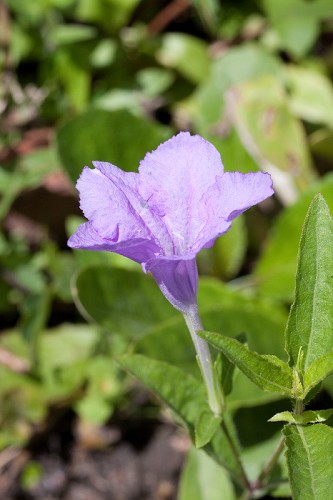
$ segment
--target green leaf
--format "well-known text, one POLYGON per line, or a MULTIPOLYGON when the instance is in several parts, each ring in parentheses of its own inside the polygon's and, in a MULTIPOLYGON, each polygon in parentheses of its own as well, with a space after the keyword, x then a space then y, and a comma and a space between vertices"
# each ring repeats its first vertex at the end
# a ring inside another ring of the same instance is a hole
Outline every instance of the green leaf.
POLYGON ((217 429, 221 425, 222 417, 215 415, 210 411, 204 411, 200 415, 195 427, 195 447, 200 448, 207 444, 212 438, 217 429))
POLYGON ((210 57, 207 43, 197 37, 192 36, 184 33, 168 33, 163 36, 161 49, 156 54, 159 62, 164 65, 178 70, 185 78, 187 78, 194 83, 198 83, 204 80, 209 73, 210 65, 210 57))
POLYGON ((160 292, 155 281, 140 270, 139 272, 105 266, 97 266, 84 269, 78 276, 75 284, 74 295, 80 310, 101 325, 109 330, 111 334, 118 333, 124 335, 128 340, 146 333, 149 329, 163 321, 178 314, 160 292))
POLYGON ((209 412, 209 409, 203 384, 192 376, 173 366, 167 363, 151 359, 143 355, 123 355, 117 358, 117 361, 122 368, 128 371, 142 382, 169 406, 187 429, 194 439, 194 431, 198 416, 204 411, 209 412))
POLYGON ((313 388, 327 377, 333 372, 333 351, 320 357, 311 364, 305 372, 303 382, 304 390, 306 394, 313 388))
MULTIPOLYGON (((248 342, 251 349, 264 354, 273 353, 279 357, 286 357, 284 346, 284 333, 287 316, 285 309, 276 303, 251 296, 235 290, 216 279, 201 277, 199 283, 199 307, 202 320, 205 328, 214 331, 221 331, 226 335, 232 337, 238 336, 239 332, 246 332, 248 342)), ((152 327, 150 331, 136 341, 133 346, 136 353, 171 363, 196 376, 200 376, 195 356, 195 352, 183 318, 178 314, 152 327), (177 344, 177 349, 173 348, 177 344)), ((245 377, 243 373, 238 371, 232 392, 228 397, 228 409, 234 409, 244 406, 251 406, 274 400, 280 397, 275 393, 265 393, 245 377)), ((223 381, 228 383, 229 389, 224 386, 224 390, 230 391, 230 377, 223 372, 223 381)), ((231 363, 227 360, 229 367, 231 363)), ((217 366, 221 367, 218 361, 217 366)))
POLYGON ((146 153, 154 149, 163 141, 171 136, 171 130, 168 128, 142 118, 138 118, 126 111, 117 111, 111 112, 100 110, 90 110, 67 122, 57 130, 56 139, 60 158, 67 172, 72 180, 76 181, 85 165, 90 165, 93 160, 106 161, 114 164, 125 170, 135 171, 146 153))
POLYGON ((297 414, 287 411, 281 412, 276 414, 268 420, 270 422, 281 422, 281 421, 295 424, 299 424, 303 425, 321 422, 325 421, 333 415, 333 409, 327 409, 329 410, 308 411, 304 411, 301 415, 297 414))
MULTIPOLYGON (((165 403, 169 406, 175 415, 187 429, 193 441, 195 440, 195 428, 197 424, 198 418, 201 414, 210 412, 204 387, 202 382, 180 369, 167 363, 151 359, 145 356, 134 354, 136 355, 124 355, 117 358, 119 365, 136 377, 151 390, 165 403)), ((238 466, 230 446, 221 429, 216 429, 214 437, 207 447, 217 460, 231 471, 236 474, 238 470, 238 466)))
POLYGON ((333 87, 329 78, 320 72, 313 69, 304 68, 290 65, 286 69, 286 76, 288 88, 290 94, 289 99, 292 111, 298 116, 310 122, 317 123, 322 123, 332 128, 333 126, 333 87))
POLYGON ((201 251, 198 256, 198 261, 199 271, 203 274, 210 274, 221 277, 225 279, 230 279, 238 273, 242 265, 245 256, 247 244, 247 235, 244 217, 240 216, 235 219, 230 230, 218 238, 212 248, 201 251))
POLYGON ((292 425, 287 425, 283 431, 286 438, 287 451, 286 455, 287 459, 290 481, 294 500, 320 500, 332 498, 333 470, 333 463, 332 459, 333 451, 333 430, 329 427, 323 424, 308 425, 310 426, 292 425))
POLYGON ((221 493, 223 493, 223 500, 236 500, 236 496, 233 487, 232 483, 226 471, 204 452, 200 450, 191 449, 188 454, 181 476, 179 489, 178 500, 221 500, 221 493))
POLYGON ((75 24, 58 24, 60 25, 55 25, 48 35, 48 39, 50 43, 57 45, 62 45, 75 43, 84 41, 96 38, 97 30, 92 26, 87 26, 75 24))
POLYGON ((329 174, 311 186, 306 193, 303 194, 293 206, 287 208, 277 218, 268 241, 254 271, 253 278, 258 290, 262 295, 286 302, 292 302, 294 293, 294 283, 299 242, 302 229, 302 225, 312 198, 319 192, 324 196, 332 211, 333 209, 333 175, 329 174))
POLYGON ((250 380, 263 389, 267 391, 274 392, 290 396, 292 395, 292 371, 288 365, 275 356, 266 355, 262 355, 250 350, 241 343, 234 339, 229 338, 219 334, 208 332, 201 332, 198 334, 216 348, 222 351, 250 380))
POLYGON ((300 363, 300 368, 305 370, 315 361, 322 356, 333 350, 333 244, 333 223, 328 206, 321 195, 317 195, 312 202, 305 221, 301 238, 296 278, 295 300, 291 308, 286 331, 286 348, 290 358, 291 367, 296 365, 300 350, 302 350, 302 359, 300 363))
POLYGON ((290 53, 296 57, 303 57, 311 47, 319 34, 319 27, 320 17, 315 10, 320 1, 313 2, 314 6, 308 5, 312 3, 302 0, 280 0, 277 2, 274 0, 264 0, 263 5, 274 27, 280 36, 281 46, 287 49, 290 53))
POLYGON ((312 167, 305 134, 302 124, 290 113, 287 97, 282 85, 274 76, 266 75, 235 86, 228 93, 229 108, 233 122, 245 147, 264 171, 268 171, 272 175, 275 189, 284 203, 289 204, 297 199, 298 192, 308 187, 315 177, 312 167))
POLYGON ((207 133, 212 129, 212 125, 220 124, 225 106, 225 92, 232 86, 255 78, 260 76, 270 74, 277 78, 282 70, 278 59, 273 56, 259 45, 251 43, 231 48, 213 62, 211 68, 211 72, 207 79, 199 88, 195 98, 195 123, 199 131, 207 133))

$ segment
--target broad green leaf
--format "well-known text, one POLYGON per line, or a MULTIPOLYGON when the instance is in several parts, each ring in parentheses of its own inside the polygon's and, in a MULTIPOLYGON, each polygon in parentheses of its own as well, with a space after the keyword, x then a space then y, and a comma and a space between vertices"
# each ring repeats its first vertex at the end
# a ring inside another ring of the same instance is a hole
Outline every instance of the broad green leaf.
POLYGON ((204 411, 200 415, 196 423, 195 430, 195 445, 197 448, 201 448, 209 442, 220 425, 222 420, 222 417, 215 415, 210 411, 204 411))
POLYGON ((333 258, 333 223, 328 206, 321 195, 317 195, 311 204, 305 221, 301 238, 296 278, 295 300, 291 308, 286 331, 286 348, 289 355, 291 366, 295 366, 300 352, 302 350, 302 357, 300 368, 305 370, 320 357, 333 350, 333 258))
POLYGON ((260 76, 262 77, 234 86, 228 94, 229 109, 235 126, 244 146, 264 171, 268 171, 272 176, 276 192, 285 204, 290 204, 296 200, 299 191, 304 191, 315 178, 307 145, 305 133, 301 123, 290 112, 286 95, 281 83, 272 76, 260 76))
POLYGON ((333 352, 329 352, 312 362, 305 372, 303 382, 305 394, 306 394, 313 388, 327 377, 333 372, 333 352))
MULTIPOLYGON (((195 427, 199 417, 202 413, 210 411, 207 401, 205 390, 202 382, 180 369, 167 363, 152 359, 145 356, 133 354, 135 355, 124 355, 117 358, 119 365, 136 377, 151 390, 165 403, 169 406, 175 415, 187 429, 193 440, 195 440, 195 427)), ((219 462, 235 473, 238 469, 232 450, 221 429, 217 429, 213 439, 207 447, 219 462)))
MULTIPOLYGON (((245 448, 241 455, 241 458, 248 476, 251 481, 256 481, 260 475, 264 467, 280 443, 281 439, 281 432, 274 432, 273 436, 268 439, 257 442, 253 445, 245 448)), ((275 466, 272 471, 272 475, 274 478, 274 482, 278 483, 282 480, 287 481, 287 468, 285 463, 283 454, 281 454, 275 466)), ((289 497, 290 495, 290 489, 289 491, 289 497)))
POLYGON ((210 57, 207 43, 197 37, 192 36, 184 33, 168 33, 163 36, 162 45, 156 55, 158 60, 161 64, 171 68, 177 69, 183 76, 194 83, 198 83, 206 79, 210 69, 210 57))
POLYGON ((135 116, 126 111, 117 111, 111 112, 99 110, 90 110, 69 121, 58 129, 56 138, 59 154, 64 167, 72 180, 76 181, 85 165, 91 166, 91 162, 95 160, 110 162, 125 170, 136 171, 140 161, 146 153, 154 149, 164 140, 168 139, 171 135, 171 130, 156 123, 135 116))
POLYGON ((178 368, 167 363, 134 354, 135 355, 123 355, 117 358, 117 361, 122 368, 128 371, 142 382, 169 406, 187 429, 193 438, 196 423, 200 414, 204 411, 209 412, 209 409, 203 384, 198 380, 178 368))
POLYGON ((324 410, 312 411, 311 410, 305 411, 301 415, 287 411, 278 413, 269 419, 269 422, 281 422, 281 421, 290 423, 295 424, 300 424, 304 425, 313 423, 324 422, 333 415, 333 409, 324 410))
POLYGON ((274 27, 279 34, 281 46, 288 50, 294 56, 298 58, 304 56, 311 47, 319 34, 319 24, 322 18, 331 15, 331 8, 329 11, 329 2, 326 0, 318 0, 314 2, 309 2, 302 0, 279 0, 278 2, 274 0, 264 0, 263 5, 274 27))
POLYGON ((117 358, 117 361, 121 367, 128 371, 142 382, 166 403, 172 410, 193 437, 196 422, 198 417, 204 410, 209 412, 204 386, 198 380, 179 369, 167 363, 148 358, 139 354, 125 354, 117 358))
POLYGON ((224 54, 213 62, 211 68, 211 72, 208 78, 199 88, 195 98, 196 103, 194 120, 197 127, 201 133, 209 132, 214 124, 220 124, 225 107, 225 92, 232 86, 252 79, 264 75, 272 75, 277 78, 281 71, 281 67, 278 59, 273 56, 267 51, 257 44, 246 44, 231 48, 224 54))
POLYGON ((292 111, 298 116, 310 122, 321 123, 333 129, 333 87, 329 78, 320 72, 313 69, 304 68, 290 65, 286 69, 286 77, 288 88, 290 93, 289 100, 292 111))
POLYGON ((267 243, 254 271, 253 279, 259 291, 263 295, 287 302, 292 301, 294 290, 294 280, 296 268, 297 255, 302 226, 305 217, 310 203, 316 193, 321 192, 332 211, 333 209, 333 175, 329 174, 313 185, 307 192, 300 196, 299 200, 292 206, 285 209, 277 219, 273 227, 271 235, 267 243))
POLYGON ((284 429, 284 434, 286 438, 287 451, 286 455, 287 459, 290 481, 294 500, 320 500, 332 498, 333 470, 333 463, 332 459, 333 451, 333 431, 330 427, 319 423, 307 426, 289 424, 284 429))
POLYGON ((198 262, 199 270, 204 274, 210 274, 221 277, 225 279, 229 279, 237 275, 242 265, 245 256, 247 244, 247 235, 244 218, 241 216, 235 219, 230 230, 216 240, 213 248, 202 250, 198 256, 198 262))
POLYGON ((201 332, 198 334, 216 348, 221 350, 249 379, 264 390, 278 393, 290 396, 292 395, 292 371, 288 365, 275 356, 265 355, 260 355, 254 351, 250 351, 246 346, 234 339, 229 338, 219 334, 208 332, 201 332))
POLYGON ((97 322, 109 330, 111 334, 116 333, 123 334, 127 339, 142 335, 155 325, 177 314, 159 290, 155 281, 140 270, 139 272, 105 266, 97 266, 84 269, 78 276, 75 284, 74 295, 80 309, 97 322))
POLYGON ((178 500, 221 500, 221 495, 223 495, 223 500, 237 500, 232 483, 227 472, 204 452, 193 448, 189 452, 181 476, 179 489, 178 500))

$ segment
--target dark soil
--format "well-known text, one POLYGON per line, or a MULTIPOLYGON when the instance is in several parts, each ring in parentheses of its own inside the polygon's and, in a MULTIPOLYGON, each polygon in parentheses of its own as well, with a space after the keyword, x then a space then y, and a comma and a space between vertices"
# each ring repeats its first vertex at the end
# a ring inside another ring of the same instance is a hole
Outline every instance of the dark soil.
POLYGON ((97 430, 84 431, 85 436, 80 438, 75 416, 67 413, 60 420, 52 431, 48 431, 45 436, 35 437, 26 450, 13 450, 13 456, 4 467, 0 468, 0 500, 172 500, 176 499, 179 476, 185 452, 189 445, 188 440, 182 432, 171 423, 145 419, 141 420, 131 419, 127 421, 125 429, 112 424, 100 431, 100 436, 97 430), (41 474, 35 484, 29 488, 23 488, 22 473, 31 461, 37 462, 41 469, 41 474), (113 443, 102 449, 96 448, 103 443, 103 434, 108 441, 113 443))

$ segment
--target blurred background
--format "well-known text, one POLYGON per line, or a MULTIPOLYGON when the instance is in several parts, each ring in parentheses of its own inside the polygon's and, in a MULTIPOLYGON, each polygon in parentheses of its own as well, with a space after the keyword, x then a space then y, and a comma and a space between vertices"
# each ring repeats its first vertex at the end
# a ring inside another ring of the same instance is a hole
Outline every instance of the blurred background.
MULTIPOLYGON (((136 264, 112 254, 68 250, 66 240, 83 220, 74 186, 82 168, 93 160, 106 161, 135 172, 142 157, 181 129, 200 134, 219 149, 226 170, 243 172, 263 170, 272 174, 276 196, 235 220, 232 230, 199 256, 201 279, 199 299, 205 327, 233 336, 246 331, 250 346, 262 353, 273 353, 285 358, 283 336, 289 306, 292 300, 297 251, 302 223, 312 197, 320 190, 333 209, 333 5, 331 0, 60 0, 0 0, 0 410, 0 498, 7 499, 130 500, 188 498, 184 493, 193 461, 188 460, 180 480, 181 468, 191 443, 153 396, 118 368, 113 356, 129 350, 174 363, 198 377, 194 354, 180 315, 166 301, 153 282, 136 264)), ((260 453, 279 427, 265 422, 283 404, 274 395, 261 393, 240 374, 229 404, 239 426, 239 436, 251 463, 255 452, 260 453)), ((319 396, 321 408, 332 405, 333 382, 328 380, 319 396)))

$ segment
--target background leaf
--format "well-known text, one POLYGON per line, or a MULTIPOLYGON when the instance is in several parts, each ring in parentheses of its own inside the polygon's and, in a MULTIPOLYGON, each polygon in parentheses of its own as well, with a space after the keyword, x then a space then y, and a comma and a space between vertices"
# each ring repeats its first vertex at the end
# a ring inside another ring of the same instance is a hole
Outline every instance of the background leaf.
POLYGON ((188 454, 181 476, 179 489, 178 500, 221 500, 221 492, 223 492, 223 500, 235 500, 236 498, 232 484, 225 470, 220 466, 201 450, 191 449, 188 454))
POLYGON ((91 109, 68 122, 58 129, 56 139, 60 158, 70 178, 75 183, 85 165, 91 166, 92 161, 104 161, 112 163, 125 170, 137 171, 140 160, 145 156, 146 152, 153 150, 162 142, 172 135, 170 128, 158 124, 143 118, 137 117, 126 111, 117 111, 111 112, 91 109))
POLYGON ((132 339, 145 333, 153 326, 178 314, 160 292, 155 282, 151 277, 144 274, 141 270, 137 272, 108 266, 88 267, 78 275, 75 285, 75 294, 78 302, 85 312, 98 323, 109 330, 111 334, 117 333, 132 339))
POLYGON ((333 175, 329 174, 311 186, 306 193, 303 194, 294 205, 284 210, 276 220, 266 245, 254 271, 254 281, 260 294, 279 300, 291 302, 294 294, 294 278, 296 270, 297 255, 303 222, 312 199, 316 193, 321 192, 332 211, 333 208, 333 175))

